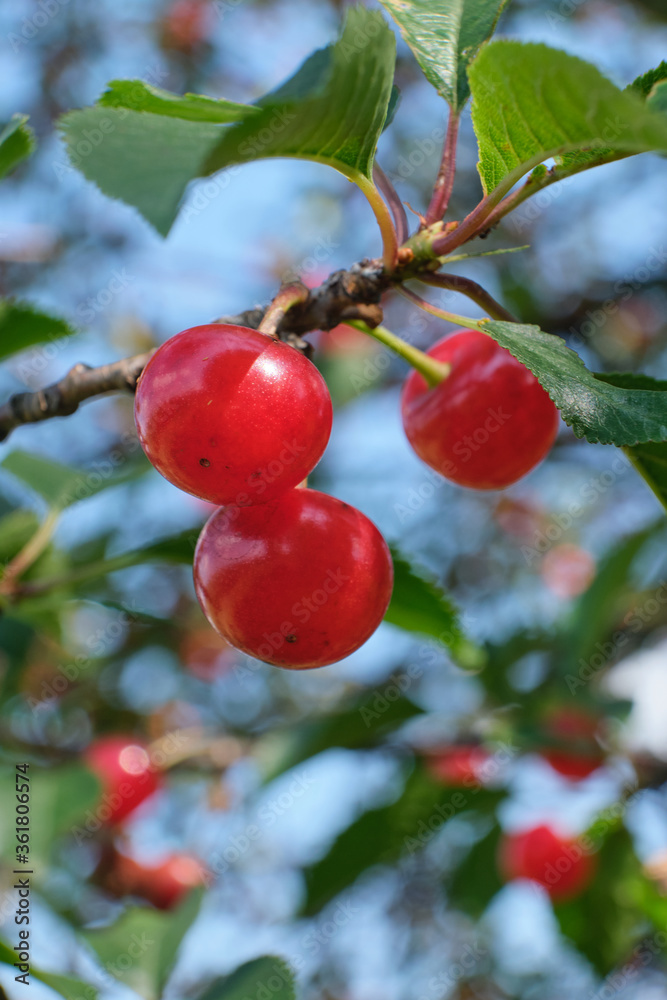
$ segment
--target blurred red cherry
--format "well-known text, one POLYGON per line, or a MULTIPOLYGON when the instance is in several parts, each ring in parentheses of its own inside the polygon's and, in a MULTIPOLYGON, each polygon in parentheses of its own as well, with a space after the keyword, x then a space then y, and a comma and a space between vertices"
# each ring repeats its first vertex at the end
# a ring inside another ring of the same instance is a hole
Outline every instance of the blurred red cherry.
POLYGON ((563 776, 573 781, 583 780, 600 768, 603 762, 602 756, 587 755, 560 749, 543 751, 542 755, 547 761, 551 767, 563 776))
POLYGON ((499 847, 498 864, 501 875, 508 881, 521 878, 535 881, 544 888, 553 900, 560 901, 573 898, 581 893, 592 879, 596 865, 595 857, 585 851, 583 845, 575 839, 563 838, 546 824, 525 831, 503 836, 499 847))
POLYGON ((451 746, 431 754, 426 759, 428 770, 436 779, 444 784, 455 787, 467 787, 479 783, 485 765, 489 759, 489 753, 477 744, 451 746))
POLYGON ((101 798, 95 811, 95 816, 107 825, 116 824, 126 817, 159 788, 160 775, 152 766, 146 746, 131 736, 121 735, 112 735, 99 738, 90 745, 83 754, 84 762, 100 781, 103 789, 101 798))
POLYGON ((191 889, 204 883, 202 866, 194 858, 184 855, 172 855, 157 865, 144 865, 125 855, 117 852, 114 857, 111 869, 105 880, 105 885, 115 896, 140 896, 161 910, 169 910, 178 905, 191 889))
POLYGON ((207 0, 175 0, 169 6, 158 26, 160 40, 162 47, 188 53, 195 49, 205 41, 210 31, 211 23, 211 7, 207 0))
POLYGON ((588 552, 574 544, 564 543, 553 548, 544 557, 541 567, 541 575, 547 588, 561 598, 565 599, 575 597, 587 590, 595 576, 596 570, 596 563, 594 557, 588 552))

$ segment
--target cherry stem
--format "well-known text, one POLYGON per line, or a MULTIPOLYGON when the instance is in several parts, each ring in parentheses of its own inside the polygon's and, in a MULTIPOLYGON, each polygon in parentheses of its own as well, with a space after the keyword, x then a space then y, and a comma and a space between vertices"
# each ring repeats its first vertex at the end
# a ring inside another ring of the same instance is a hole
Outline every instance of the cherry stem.
POLYGON ((377 187, 364 176, 355 176, 354 180, 365 195, 374 213, 381 232, 383 247, 383 263, 385 270, 392 272, 396 265, 398 257, 398 236, 390 212, 377 187))
POLYGON ((280 289, 268 307, 258 327, 258 331, 278 340, 278 329, 286 314, 292 307, 306 301, 309 296, 309 290, 299 279, 282 285, 280 289))
POLYGON ((517 319, 500 304, 480 285, 471 279, 460 276, 441 272, 420 276, 418 280, 425 284, 461 293, 473 301, 488 313, 490 317, 502 321, 517 323, 517 319))
POLYGON ((59 519, 60 511, 56 509, 51 509, 42 523, 24 546, 11 561, 7 564, 0 580, 0 594, 11 595, 16 588, 18 578, 29 569, 44 551, 50 542, 59 519))
POLYGON ((410 290, 406 288, 398 288, 400 294, 407 298, 420 308, 432 315, 463 328, 470 328, 483 331, 483 324, 489 320, 476 320, 449 312, 434 305, 410 290))
POLYGON ((425 219, 426 225, 430 225, 443 218, 447 210, 453 187, 455 172, 456 155, 459 125, 459 115, 453 111, 450 111, 441 164, 434 188, 432 198, 425 219))
POLYGON ((434 387, 446 379, 450 372, 452 366, 434 360, 425 353, 409 344, 405 341, 382 326, 371 328, 362 321, 348 320, 345 324, 353 327, 370 336, 389 348, 405 360, 424 377, 429 386, 434 387))
POLYGON ((394 221, 398 242, 402 245, 410 236, 409 225, 405 208, 391 181, 376 162, 373 168, 374 182, 387 202, 391 210, 394 221))

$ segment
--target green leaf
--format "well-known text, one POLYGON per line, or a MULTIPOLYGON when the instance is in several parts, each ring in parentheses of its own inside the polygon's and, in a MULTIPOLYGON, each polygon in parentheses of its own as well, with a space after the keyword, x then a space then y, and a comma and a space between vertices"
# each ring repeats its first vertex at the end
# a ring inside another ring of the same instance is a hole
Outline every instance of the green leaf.
POLYGON ((162 236, 167 234, 176 216, 187 185, 192 179, 201 175, 203 164, 218 140, 221 126, 207 122, 186 120, 167 115, 135 111, 122 107, 94 107, 67 113, 60 120, 71 163, 107 195, 122 200, 138 209, 162 236))
POLYGON ((456 868, 447 882, 447 902, 454 908, 462 911, 477 919, 481 916, 493 897, 502 887, 503 883, 498 873, 497 858, 501 832, 499 825, 495 821, 489 830, 476 842, 462 861, 456 868))
POLYGON ((657 68, 648 71, 633 81, 629 88, 637 93, 645 99, 648 98, 655 85, 664 80, 667 80, 667 62, 663 60, 657 68))
POLYGON ((664 507, 667 508, 667 443, 641 443, 634 447, 624 449, 632 464, 664 507))
POLYGON ((63 509, 81 500, 89 498, 106 489, 129 482, 145 472, 148 467, 143 460, 128 462, 123 465, 113 468, 107 463, 101 463, 98 469, 94 466, 87 470, 80 470, 60 464, 33 454, 18 450, 9 454, 0 464, 6 470, 14 475, 44 499, 51 508, 63 509))
POLYGON ((604 159, 614 158, 652 150, 667 151, 667 123, 662 116, 651 112, 635 92, 619 90, 592 65, 566 53, 540 44, 529 44, 512 41, 495 41, 484 47, 468 71, 473 99, 472 118, 480 149, 479 171, 485 193, 493 191, 506 192, 528 171, 547 159, 576 151, 604 151, 604 159))
MULTIPOLYGON (((33 764, 30 769, 30 805, 32 820, 30 850, 31 859, 37 862, 35 867, 41 872, 54 850, 58 839, 71 833, 76 826, 85 820, 85 811, 96 808, 102 788, 96 777, 84 767, 74 764, 55 768, 44 768, 33 764)), ((15 858, 16 841, 11 831, 15 805, 10 798, 14 785, 12 774, 4 766, 0 772, 3 783, 0 793, 2 807, 0 811, 0 842, 10 858, 15 858)))
POLYGON ((647 105, 653 113, 667 114, 667 81, 663 81, 656 84, 649 96, 647 100, 647 105))
MULTIPOLYGON (((30 975, 42 982, 58 993, 67 1000, 80 1000, 84 997, 88 1000, 96 1000, 99 991, 90 984, 75 978, 58 973, 48 972, 41 969, 36 969, 31 960, 30 965, 30 975)), ((17 960, 16 953, 0 940, 0 962, 12 966, 12 974, 16 974, 18 970, 13 969, 14 962, 17 960)))
POLYGON ((430 580, 418 573, 394 550, 392 554, 394 565, 394 587, 390 604, 384 619, 408 631, 431 636, 450 650, 457 663, 464 667, 477 669, 484 665, 484 652, 466 637, 461 628, 457 609, 447 595, 430 580))
POLYGON ((5 515, 0 520, 0 565, 5 564, 17 554, 29 540, 38 528, 39 522, 34 512, 21 509, 17 509, 5 515))
POLYGON ((13 451, 0 464, 6 469, 43 497, 51 507, 63 509, 81 500, 88 499, 107 489, 131 482, 146 472, 149 467, 143 458, 128 460, 122 465, 110 469, 109 463, 102 462, 86 470, 77 469, 22 451, 13 451))
POLYGON ((398 694, 410 688, 418 674, 408 671, 394 675, 379 687, 366 693, 352 704, 334 713, 291 725, 283 731, 273 731, 259 744, 257 756, 266 763, 265 781, 273 780, 277 775, 332 747, 359 749, 375 746, 404 723, 422 712, 418 706, 398 694))
POLYGON ((167 234, 177 214, 188 182, 230 165, 271 156, 313 159, 332 165, 358 183, 370 183, 375 146, 387 118, 392 92, 395 39, 379 13, 357 8, 350 10, 342 37, 336 45, 311 56, 292 79, 259 102, 259 109, 194 95, 177 96, 135 81, 114 81, 97 106, 68 113, 59 120, 72 164, 105 193, 135 207, 163 235, 167 234), (220 122, 238 122, 224 128, 220 122))
POLYGON ((216 979, 197 1000, 246 1000, 250 997, 270 996, 272 1000, 296 1000, 294 975, 288 964, 282 959, 276 956, 264 956, 246 963, 227 976, 216 979))
POLYGON ((557 336, 545 333, 535 326, 492 321, 483 321, 481 328, 532 371, 559 409, 564 419, 573 429, 575 434, 592 442, 632 446, 643 442, 667 440, 667 396, 659 390, 627 388, 609 383, 608 376, 597 376, 586 368, 582 360, 557 336))
POLYGON ((638 554, 650 539, 664 528, 664 521, 660 521, 625 538, 609 552, 599 564, 596 576, 588 589, 579 598, 573 610, 569 624, 558 640, 562 662, 568 669, 577 668, 582 661, 588 662, 597 649, 596 643, 606 640, 612 630, 619 629, 619 620, 626 609, 624 601, 630 589, 630 572, 638 554))
POLYGON ((427 79, 449 103, 455 113, 460 111, 470 95, 467 73, 467 69, 482 45, 494 33, 500 15, 510 0, 380 0, 383 6, 397 23, 406 42, 412 50, 427 79))
POLYGON ((16 114, 6 125, 0 124, 0 178, 4 177, 14 169, 19 163, 33 152, 36 145, 33 130, 27 126, 28 116, 16 114))
POLYGON ((29 304, 12 300, 0 300, 0 360, 37 344, 55 341, 72 336, 75 332, 64 320, 50 316, 37 310, 29 304))
POLYGON ((637 909, 628 902, 636 896, 640 885, 645 879, 630 836, 626 830, 618 828, 606 836, 597 857, 597 873, 589 887, 574 900, 556 906, 555 911, 561 930, 575 945, 601 975, 605 975, 626 960, 641 938, 643 929, 637 918, 637 909))
POLYGON ((195 893, 189 895, 175 910, 168 912, 136 907, 128 910, 111 926, 87 931, 83 935, 99 957, 106 969, 122 982, 149 1000, 157 1000, 175 963, 178 948, 185 934, 195 917, 201 900, 201 893, 195 893))
POLYGON ((501 793, 490 792, 478 786, 462 789, 445 787, 430 776, 419 764, 409 776, 402 793, 392 804, 367 811, 338 837, 327 854, 306 871, 307 896, 304 913, 312 915, 318 912, 337 895, 352 884, 363 872, 375 865, 396 863, 403 855, 413 856, 424 848, 448 819, 472 807, 488 808, 497 804, 501 793))
MULTIPOLYGON (((642 477, 664 507, 667 509, 667 444, 646 442, 632 447, 625 447, 623 450, 636 470, 642 477)), ((597 378, 622 388, 667 391, 667 380, 657 380, 642 373, 611 373, 607 374, 597 374, 597 378)))
POLYGON ((181 96, 150 85, 141 80, 133 80, 116 80, 109 82, 107 90, 99 97, 98 105, 109 107, 123 108, 173 117, 191 121, 225 124, 239 121, 256 111, 252 106, 190 93, 181 96))
POLYGON ((379 13, 356 7, 349 10, 341 37, 333 47, 310 56, 291 80, 262 100, 260 113, 225 131, 207 161, 206 173, 232 165, 269 157, 290 157, 313 160, 330 165, 357 183, 371 180, 376 145, 385 123, 391 96, 395 56, 395 38, 379 13))

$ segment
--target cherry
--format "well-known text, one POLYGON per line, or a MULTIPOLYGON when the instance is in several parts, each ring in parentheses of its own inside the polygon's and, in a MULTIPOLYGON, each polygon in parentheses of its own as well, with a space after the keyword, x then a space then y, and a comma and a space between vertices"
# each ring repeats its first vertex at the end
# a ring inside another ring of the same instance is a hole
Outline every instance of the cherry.
POLYGON ((248 505, 266 502, 302 481, 321 458, 331 431, 332 405, 326 384, 314 365, 294 348, 254 330, 221 324, 190 328, 166 341, 151 358, 138 382, 134 412, 140 441, 150 461, 166 479, 185 491, 216 504, 248 505))
POLYGON ((452 746, 431 754, 427 759, 427 766, 432 775, 439 781, 449 786, 456 787, 468 787, 479 783, 485 765, 489 759, 489 753, 477 744, 452 746))
POLYGON ((250 507, 224 507, 212 516, 202 531, 195 554, 194 575, 197 596, 210 623, 231 644, 242 651, 277 666, 300 669, 327 665, 348 656, 368 639, 382 620, 391 596, 394 569, 386 543, 373 523, 358 510, 328 495, 306 488, 292 490, 267 504, 250 507))
POLYGON ((84 762, 99 779, 104 790, 96 811, 99 818, 110 825, 116 824, 127 816, 159 788, 160 782, 159 776, 152 766, 146 747, 131 736, 112 735, 95 740, 83 754, 84 762))
POLYGON ((446 478, 464 486, 480 489, 497 489, 507 487, 525 475, 545 457, 554 442, 558 427, 558 410, 532 373, 486 334, 473 330, 465 330, 438 341, 427 353, 431 357, 452 366, 448 376, 437 387, 429 387, 423 376, 415 370, 406 380, 402 394, 402 415, 404 430, 412 446, 421 459, 446 478))
POLYGON ((592 879, 597 861, 592 855, 585 853, 581 844, 576 840, 563 838, 547 825, 541 825, 523 832, 507 835, 500 842, 498 862, 501 873, 506 880, 521 878, 530 879, 544 887, 553 900, 564 900, 578 895, 592 879))
POLYGON ((563 776, 574 782, 585 779, 602 766, 602 759, 600 755, 587 754, 566 750, 550 750, 542 752, 542 756, 547 760, 551 767, 563 776))
POLYGON ((125 896, 130 895, 142 897, 159 909, 166 910, 174 908, 188 893, 194 887, 202 884, 203 878, 201 866, 194 858, 184 855, 172 855, 158 865, 144 865, 119 852, 115 852, 111 869, 104 879, 105 887, 116 896, 125 896))

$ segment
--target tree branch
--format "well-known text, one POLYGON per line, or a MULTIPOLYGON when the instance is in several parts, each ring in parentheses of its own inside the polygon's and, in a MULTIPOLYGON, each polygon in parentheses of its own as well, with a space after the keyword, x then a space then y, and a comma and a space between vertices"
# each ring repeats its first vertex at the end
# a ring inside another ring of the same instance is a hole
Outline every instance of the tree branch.
POLYGON ((134 391, 136 383, 152 352, 93 368, 81 363, 77 364, 59 381, 37 392, 24 392, 13 395, 6 403, 0 406, 0 441, 5 440, 14 428, 24 424, 33 423, 60 416, 68 416, 75 412, 83 401, 94 396, 118 390, 134 391))
MULTIPOLYGON (((301 336, 313 330, 328 330, 343 322, 358 319, 373 329, 382 322, 381 298, 384 292, 413 277, 446 287, 453 287, 467 294, 494 315, 508 317, 497 303, 474 282, 453 276, 438 276, 431 282, 432 272, 440 263, 429 249, 427 237, 422 232, 412 247, 412 241, 399 250, 398 264, 389 272, 379 259, 361 261, 344 270, 333 272, 322 285, 305 294, 274 318, 278 336, 306 353, 312 348, 301 336)), ((138 378, 150 357, 149 352, 95 368, 82 364, 75 365, 62 379, 39 391, 17 393, 0 406, 0 441, 5 440, 14 429, 22 425, 73 414, 84 400, 114 391, 135 391, 138 378)), ((234 316, 221 317, 216 321, 258 329, 269 307, 255 307, 234 316)))

